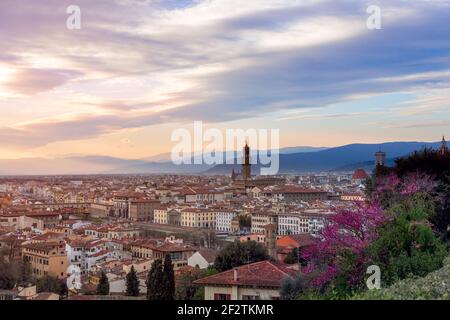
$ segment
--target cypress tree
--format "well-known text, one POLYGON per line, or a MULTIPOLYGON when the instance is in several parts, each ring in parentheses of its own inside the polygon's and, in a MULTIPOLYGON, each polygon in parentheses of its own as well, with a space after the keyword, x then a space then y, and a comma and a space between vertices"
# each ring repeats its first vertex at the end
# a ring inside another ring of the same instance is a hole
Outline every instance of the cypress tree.
POLYGON ((162 259, 158 259, 153 262, 150 272, 149 271, 146 283, 147 287, 147 300, 162 300, 163 296, 163 287, 164 277, 162 259))
POLYGON ((171 257, 168 253, 165 257, 164 262, 164 266, 163 271, 164 275, 163 288, 162 293, 163 291, 163 300, 174 300, 175 294, 175 276, 172 262, 171 257))
POLYGON ((137 277, 137 275, 135 271, 134 266, 132 266, 130 272, 127 274, 126 279, 126 296, 139 296, 139 290, 140 292, 139 285, 139 281, 137 277))
POLYGON ((20 264, 19 273, 18 285, 27 285, 31 282, 33 281, 32 271, 31 264, 24 258, 23 258, 20 264))
POLYGON ((109 283, 109 281, 105 273, 102 271, 98 286, 96 291, 97 295, 108 295, 110 290, 109 283))

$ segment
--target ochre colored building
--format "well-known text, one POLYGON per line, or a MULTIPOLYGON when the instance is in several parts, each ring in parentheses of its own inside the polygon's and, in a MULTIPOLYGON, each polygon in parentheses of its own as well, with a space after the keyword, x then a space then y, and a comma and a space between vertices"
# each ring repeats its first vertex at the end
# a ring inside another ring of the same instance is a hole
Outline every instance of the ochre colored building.
POLYGON ((33 243, 22 246, 22 255, 31 265, 32 274, 38 278, 46 276, 46 275, 61 278, 65 278, 66 276, 68 265, 64 242, 48 242, 44 243, 33 243))

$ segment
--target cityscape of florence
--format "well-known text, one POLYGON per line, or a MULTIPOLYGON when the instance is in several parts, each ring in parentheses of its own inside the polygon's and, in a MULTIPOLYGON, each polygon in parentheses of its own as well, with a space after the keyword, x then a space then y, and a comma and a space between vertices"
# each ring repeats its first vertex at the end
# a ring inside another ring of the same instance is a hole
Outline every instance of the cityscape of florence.
POLYGON ((168 302, 166 312, 185 317, 255 316, 280 318, 280 303, 298 304, 313 300, 450 300, 450 150, 446 140, 450 135, 450 1, 434 1, 228 0, 131 0, 23 1, 3 0, 0 4, 0 278, 0 306, 18 301, 126 301, 130 303, 168 302), (207 301, 220 301, 221 308, 207 301))

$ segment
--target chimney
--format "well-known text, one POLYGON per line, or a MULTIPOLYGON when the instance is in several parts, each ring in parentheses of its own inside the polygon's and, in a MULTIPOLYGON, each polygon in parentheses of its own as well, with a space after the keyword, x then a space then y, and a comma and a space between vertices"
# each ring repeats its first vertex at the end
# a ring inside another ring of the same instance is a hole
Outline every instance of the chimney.
POLYGON ((237 269, 232 270, 234 271, 234 281, 237 281, 238 279, 238 274, 237 269))

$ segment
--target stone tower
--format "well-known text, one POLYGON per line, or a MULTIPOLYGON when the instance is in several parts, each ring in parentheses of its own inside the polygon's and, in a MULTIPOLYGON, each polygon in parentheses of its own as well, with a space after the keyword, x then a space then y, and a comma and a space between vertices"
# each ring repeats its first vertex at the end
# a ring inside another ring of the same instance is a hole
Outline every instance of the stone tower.
POLYGON ((244 148, 244 154, 243 152, 244 160, 242 166, 242 177, 244 181, 250 180, 251 178, 251 173, 250 154, 250 148, 248 145, 248 143, 247 142, 244 148))
POLYGON ((269 256, 276 260, 277 260, 276 235, 277 237, 277 225, 275 224, 268 224, 264 226, 265 236, 265 244, 268 251, 269 256))
POLYGON ((376 152, 375 155, 375 165, 378 166, 385 166, 386 162, 386 153, 380 150, 381 151, 376 152))
POLYGON ((444 155, 449 152, 446 141, 444 136, 443 136, 441 144, 440 151, 441 155, 444 155))
POLYGON ((234 170, 234 167, 232 170, 231 176, 231 180, 234 181, 236 180, 236 174, 234 170))

